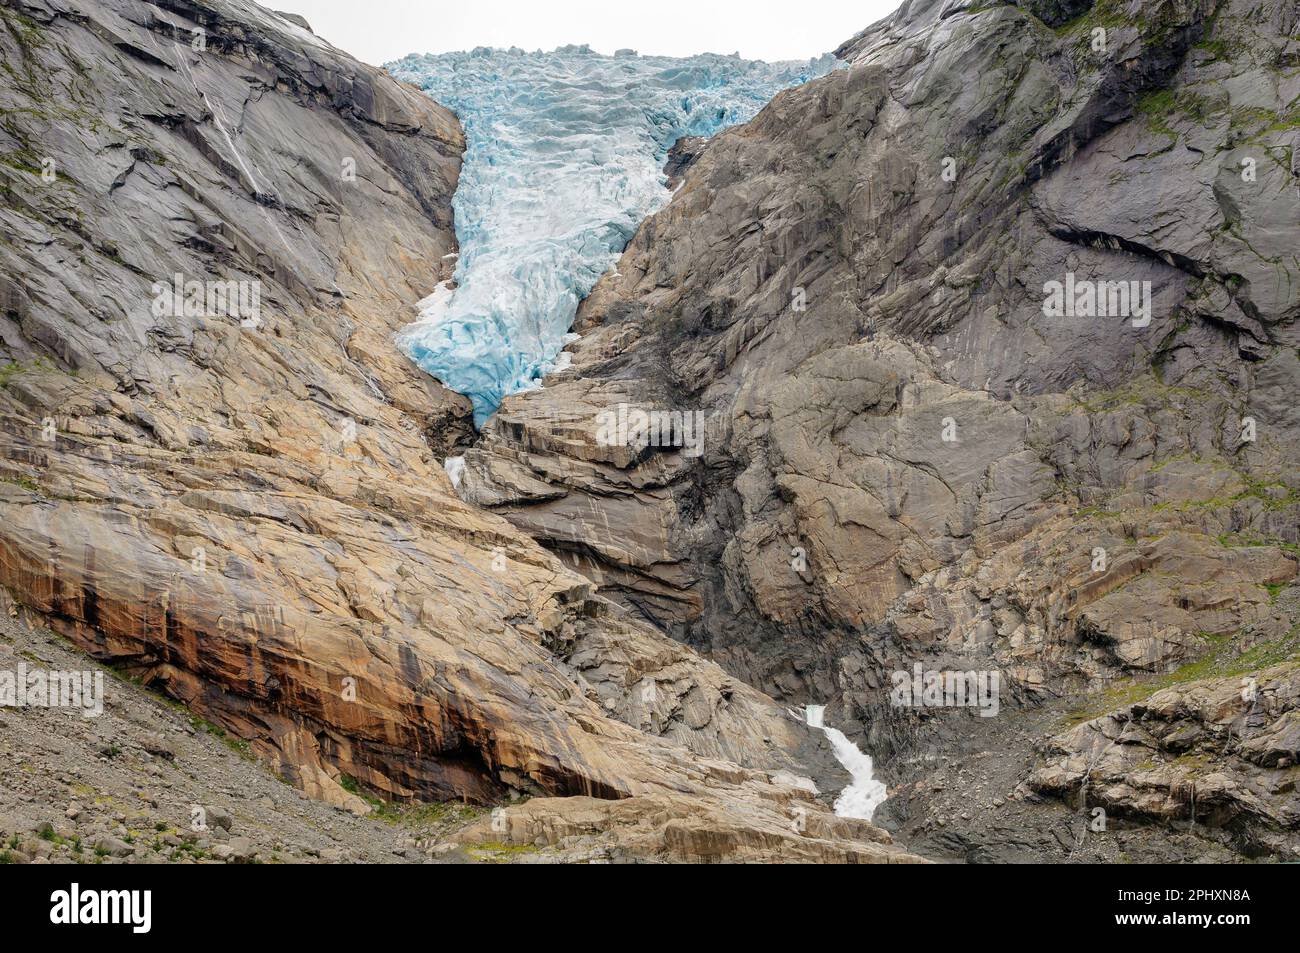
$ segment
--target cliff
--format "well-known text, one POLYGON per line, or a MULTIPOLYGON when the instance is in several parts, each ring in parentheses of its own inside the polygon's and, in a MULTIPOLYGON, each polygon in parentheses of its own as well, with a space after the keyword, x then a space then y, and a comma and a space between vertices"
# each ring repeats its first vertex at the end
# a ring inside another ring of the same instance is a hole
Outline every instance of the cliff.
MULTIPOLYGON (((1021 735, 1017 713, 1067 709, 1085 691, 1133 696, 1221 671, 1266 679, 1260 661, 1294 658, 1298 617, 1276 597, 1296 580, 1300 417, 1293 401, 1300 381, 1300 12, 1281 0, 1105 0, 1062 3, 913 0, 839 49, 851 67, 778 96, 751 124, 714 137, 690 165, 670 206, 645 222, 620 262, 582 305, 571 367, 539 391, 509 398, 466 459, 465 497, 504 515, 620 601, 778 699, 834 699, 833 714, 885 761, 886 778, 927 790, 935 756, 960 759, 1021 735), (999 671, 1006 718, 966 720, 967 713, 896 707, 887 699, 892 671, 999 671), (704 454, 611 444, 589 422, 617 406, 704 413, 704 454)), ((1211 761, 1177 769, 1184 782, 1224 774, 1242 789, 1274 791, 1290 807, 1232 816, 1284 857, 1300 851, 1290 775, 1298 753, 1265 763, 1242 749, 1288 731, 1292 681, 1269 672, 1270 692, 1214 716, 1234 729, 1211 761)), ((1140 818, 1197 823, 1191 810, 1143 807, 1124 765, 1173 755, 1154 742, 1094 769, 1088 803, 1140 818)), ((942 833, 943 849, 971 852, 1007 839, 958 807, 969 831, 942 833)), ((1034 721, 1041 744, 1057 750, 1085 740, 1034 721)), ((978 803, 994 817, 1014 792, 1005 789, 978 803)), ((1037 849, 1063 852, 1047 835, 1037 849)))
MULTIPOLYGON (((621 799, 606 834, 635 826, 638 855, 671 859, 757 856, 889 860, 903 855, 866 822, 841 822, 784 772, 841 778, 822 740, 781 706, 598 596, 592 585, 503 519, 457 499, 439 461, 470 429, 468 401, 427 379, 396 350, 390 337, 449 270, 456 249, 450 205, 465 141, 455 117, 422 94, 328 46, 300 23, 238 0, 3 0, 0 39, 7 79, 1 90, 0 241, 0 579, 20 616, 52 626, 86 652, 174 698, 240 740, 307 794, 366 811, 357 790, 389 800, 461 800, 490 805, 519 794, 621 799), (689 837, 703 811, 707 836, 689 837)), ((530 804, 561 816, 585 804, 541 797, 530 804)))

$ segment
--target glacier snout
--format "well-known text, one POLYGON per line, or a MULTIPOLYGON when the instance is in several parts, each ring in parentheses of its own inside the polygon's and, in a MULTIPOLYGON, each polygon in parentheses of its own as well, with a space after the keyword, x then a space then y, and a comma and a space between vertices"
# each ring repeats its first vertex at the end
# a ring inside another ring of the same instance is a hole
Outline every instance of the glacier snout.
POLYGON ((399 333, 398 343, 423 369, 474 402, 476 424, 481 426, 505 396, 534 387, 556 364, 580 302, 615 262, 641 222, 670 198, 661 169, 667 151, 680 136, 707 136, 752 117, 779 91, 830 71, 837 63, 830 55, 809 62, 771 64, 709 54, 689 58, 641 57, 625 50, 610 58, 581 47, 565 47, 550 53, 479 49, 466 53, 413 55, 386 67, 397 77, 417 84, 460 116, 469 141, 454 205, 460 251, 453 290, 443 287, 422 302, 418 320, 399 333))

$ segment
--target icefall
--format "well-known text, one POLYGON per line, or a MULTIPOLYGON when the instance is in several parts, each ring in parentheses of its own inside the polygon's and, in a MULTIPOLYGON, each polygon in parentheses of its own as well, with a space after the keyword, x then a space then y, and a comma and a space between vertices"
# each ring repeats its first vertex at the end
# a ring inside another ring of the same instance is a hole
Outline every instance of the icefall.
POLYGON ((668 148, 681 136, 709 136, 730 125, 750 120, 778 91, 829 72, 838 62, 830 55, 808 62, 771 64, 712 54, 683 58, 640 56, 630 49, 606 57, 581 45, 547 53, 479 48, 469 52, 411 55, 386 67, 396 77, 416 84, 456 113, 467 131, 467 150, 454 203, 460 253, 454 276, 455 291, 444 287, 422 302, 418 320, 399 333, 398 342, 424 370, 472 400, 480 427, 506 395, 537 386, 543 375, 555 368, 580 301, 615 262, 640 223, 670 198, 662 168, 668 148))

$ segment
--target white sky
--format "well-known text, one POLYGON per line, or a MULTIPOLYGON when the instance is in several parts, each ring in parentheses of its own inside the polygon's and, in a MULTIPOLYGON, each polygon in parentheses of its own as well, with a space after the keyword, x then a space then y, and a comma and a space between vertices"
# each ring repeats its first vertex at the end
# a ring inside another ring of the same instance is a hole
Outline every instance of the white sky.
POLYGON ((318 35, 359 59, 377 65, 414 52, 445 52, 486 46, 549 50, 561 45, 586 43, 599 52, 609 54, 620 48, 633 48, 644 54, 684 56, 702 52, 739 53, 745 58, 769 60, 804 59, 826 53, 899 6, 902 0, 641 0, 635 6, 615 0, 312 0, 259 0, 265 7, 303 15, 318 35))

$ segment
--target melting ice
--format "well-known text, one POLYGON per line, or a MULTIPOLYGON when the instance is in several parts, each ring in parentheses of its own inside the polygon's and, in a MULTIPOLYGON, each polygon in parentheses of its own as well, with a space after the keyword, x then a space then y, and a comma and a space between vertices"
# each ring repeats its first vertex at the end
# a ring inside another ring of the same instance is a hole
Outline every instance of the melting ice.
POLYGON ((840 816, 871 820, 875 811, 888 797, 886 786, 874 778, 874 766, 871 757, 863 753, 841 731, 824 726, 824 706, 808 704, 804 713, 808 726, 821 729, 830 741, 836 758, 851 776, 851 784, 842 790, 834 805, 834 812, 840 816))
POLYGON ((809 62, 771 64, 712 54, 686 58, 642 57, 629 50, 605 57, 582 47, 564 47, 549 53, 479 48, 471 52, 411 55, 386 67, 397 78, 415 83, 458 115, 467 132, 467 149, 454 202, 459 250, 453 290, 444 286, 422 302, 418 320, 399 334, 398 343, 422 368, 471 400, 480 426, 506 395, 537 386, 542 375, 555 368, 579 303, 617 259, 642 220, 660 208, 669 197, 662 168, 667 151, 679 136, 709 136, 730 125, 748 121, 779 91, 830 71, 838 62, 830 55, 809 62))

